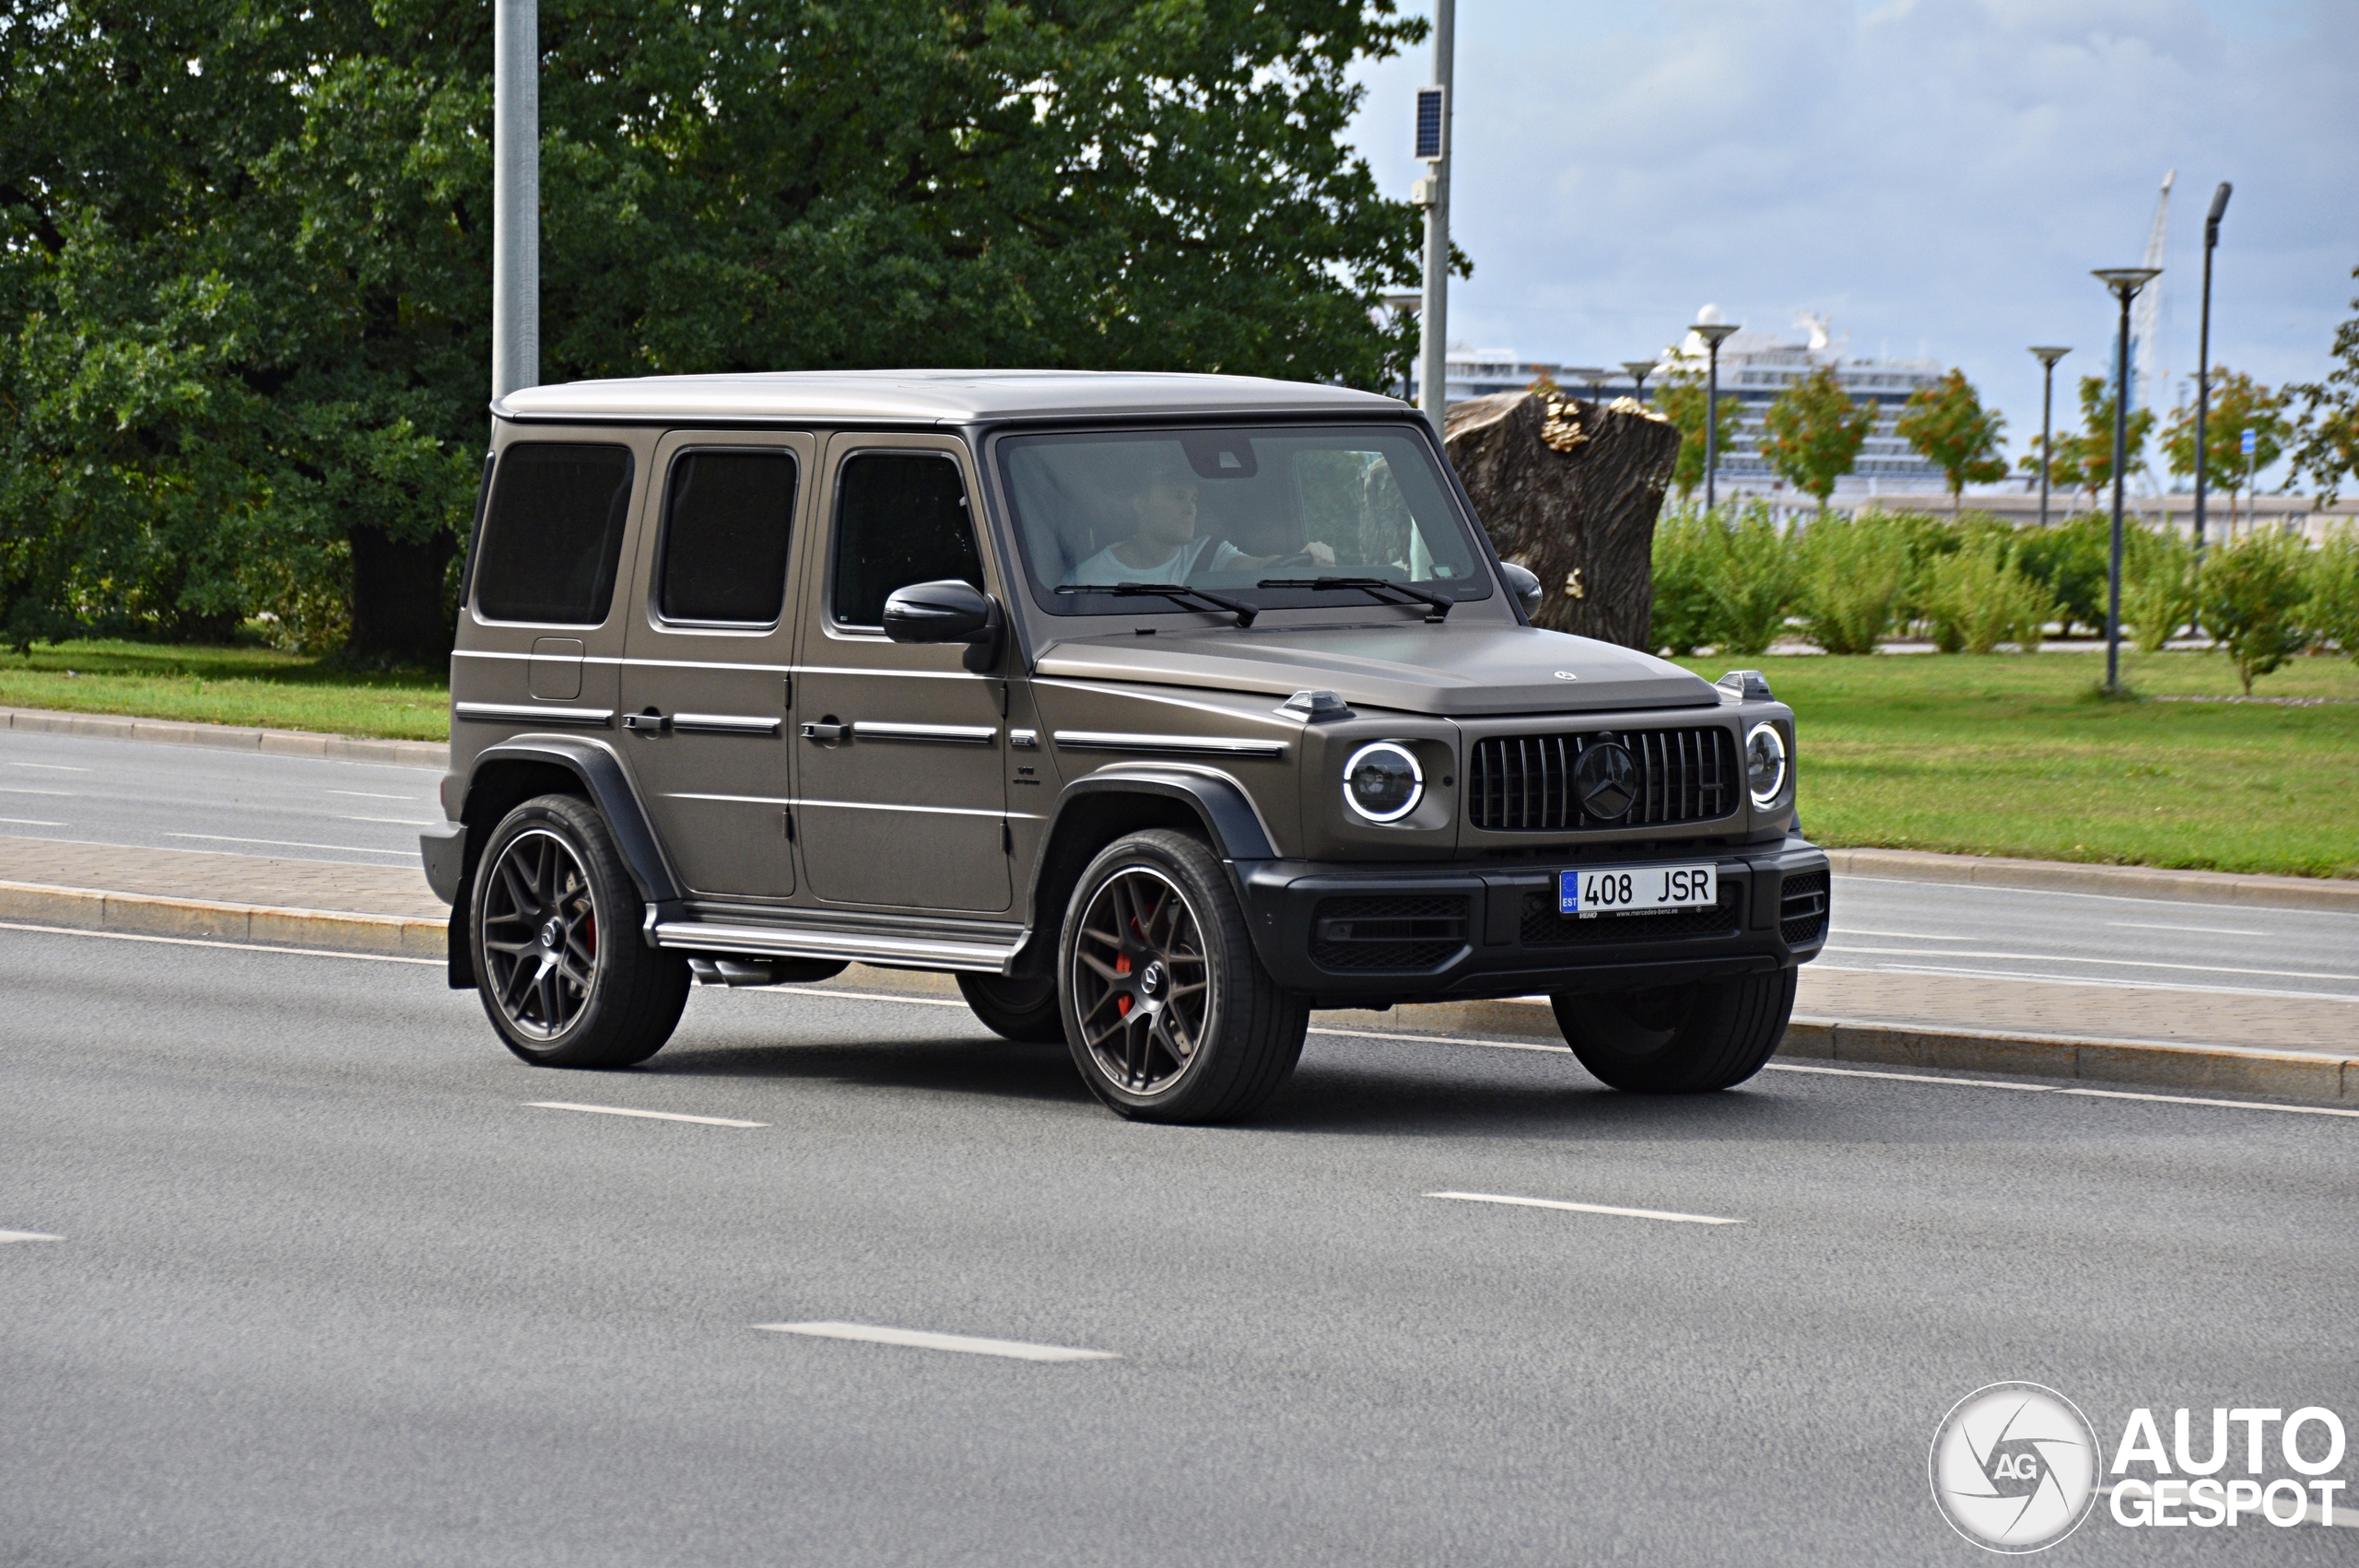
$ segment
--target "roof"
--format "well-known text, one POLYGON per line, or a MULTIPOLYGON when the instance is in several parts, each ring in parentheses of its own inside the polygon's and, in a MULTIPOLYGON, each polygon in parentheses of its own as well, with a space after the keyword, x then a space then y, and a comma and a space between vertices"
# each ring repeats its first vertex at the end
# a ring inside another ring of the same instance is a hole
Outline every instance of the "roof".
POLYGON ((960 423, 1012 418, 1214 414, 1404 415, 1412 410, 1396 399, 1327 385, 1248 377, 1201 374, 1033 370, 892 370, 766 372, 601 380, 521 389, 492 404, 494 415, 518 420, 841 419, 960 423))

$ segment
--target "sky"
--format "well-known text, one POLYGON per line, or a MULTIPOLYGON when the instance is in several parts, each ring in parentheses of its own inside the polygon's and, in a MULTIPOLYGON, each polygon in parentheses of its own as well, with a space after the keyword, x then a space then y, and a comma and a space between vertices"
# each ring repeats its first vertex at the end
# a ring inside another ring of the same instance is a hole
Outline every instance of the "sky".
MULTIPOLYGON (((1802 337, 1796 311, 1825 313, 1853 356, 1932 358, 1961 369, 2007 416, 2011 454, 2038 439, 2041 374, 2028 345, 2073 345, 2057 374, 2060 428, 2078 375, 2107 372, 2116 306, 2090 268, 2141 264, 2164 171, 2176 169, 2156 351, 2177 403, 2196 367, 2204 216, 2219 181, 2236 185, 2214 260, 2212 359, 2274 384, 2324 377, 2336 324, 2353 314, 2359 261, 2359 0, 1458 0, 1451 232, 1476 269, 1450 293, 1449 339, 1564 364, 1615 364, 1672 344, 1707 301, 1744 326, 1802 337)), ((1413 89, 1431 78, 1428 45, 1359 71, 1368 97, 1350 135, 1389 193, 1403 196, 1421 171, 1411 145, 1413 89)))

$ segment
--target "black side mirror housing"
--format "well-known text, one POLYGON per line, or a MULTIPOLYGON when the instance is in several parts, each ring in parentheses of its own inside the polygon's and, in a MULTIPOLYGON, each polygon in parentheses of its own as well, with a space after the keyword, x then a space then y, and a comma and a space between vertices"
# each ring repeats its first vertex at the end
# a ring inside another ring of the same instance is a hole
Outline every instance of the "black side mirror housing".
POLYGON ((980 673, 989 669, 995 657, 1004 624, 1003 613, 996 601, 963 579, 945 579, 905 586, 891 593, 883 611, 883 627, 888 639, 899 643, 924 644, 968 643, 966 667, 980 673))
POLYGON ((1527 618, 1536 614, 1542 603, 1543 588, 1539 579, 1526 568, 1512 562, 1502 563, 1502 571, 1508 589, 1520 604, 1527 618))

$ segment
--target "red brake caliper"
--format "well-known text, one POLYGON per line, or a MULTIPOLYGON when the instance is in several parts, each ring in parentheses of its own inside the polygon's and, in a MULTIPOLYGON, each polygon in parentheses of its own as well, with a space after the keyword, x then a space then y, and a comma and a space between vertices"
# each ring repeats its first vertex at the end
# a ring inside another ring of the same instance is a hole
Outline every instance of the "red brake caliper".
MULTIPOLYGON (((1133 999, 1126 994, 1117 998, 1118 1015, 1126 1019, 1133 1005, 1133 999)), ((1129 975, 1132 966, 1127 954, 1120 954, 1117 959, 1115 970, 1118 975, 1129 975)))

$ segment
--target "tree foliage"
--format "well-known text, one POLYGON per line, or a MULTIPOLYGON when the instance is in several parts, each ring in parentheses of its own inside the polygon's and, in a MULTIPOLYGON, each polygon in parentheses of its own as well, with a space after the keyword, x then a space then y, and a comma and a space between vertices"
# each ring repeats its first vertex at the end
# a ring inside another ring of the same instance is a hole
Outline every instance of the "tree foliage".
MULTIPOLYGON (((1214 370, 1386 386, 1414 354, 1414 322, 1378 320, 1381 293, 1414 282, 1420 223, 1413 206, 1386 200, 1339 137, 1362 94, 1350 71, 1423 36, 1388 0, 731 0, 717 6, 546 0, 542 6, 542 380, 697 371, 912 365, 1214 370)), ((331 641, 346 621, 363 651, 436 654, 453 553, 465 526, 485 436, 488 356, 490 10, 434 1, 58 0, 0 20, 0 621, 17 640, 70 626, 202 634, 264 608, 331 641)))
POLYGON ((2201 622, 2229 654, 2248 696, 2257 676, 2271 673, 2307 647, 2312 638, 2298 614, 2308 598, 2306 542, 2298 535, 2270 528, 2255 532, 2212 551, 2202 565, 2199 583, 2201 622))
MULTIPOLYGON (((1706 377, 1702 371, 1683 369, 1668 372, 1658 381, 1654 405, 1672 421, 1681 433, 1682 441, 1671 484, 1684 501, 1704 482, 1705 434, 1709 400, 1706 377)), ((1737 398, 1725 395, 1720 401, 1716 417, 1718 451, 1725 456, 1735 439, 1740 411, 1737 398)))
MULTIPOLYGON (((2223 368, 2212 372, 2210 404, 2204 426, 2206 486, 2235 496, 2245 487, 2248 465, 2241 446, 2243 435, 2249 429, 2256 440, 2249 472, 2266 470, 2283 455, 2293 428, 2285 414, 2285 399, 2248 375, 2223 368)), ((2197 466, 2195 449, 2195 408, 2191 403, 2176 409, 2162 439, 2169 472, 2178 477, 2192 477, 2197 466)))
POLYGON ((1877 417, 1873 404, 1858 403, 1842 388, 1832 365, 1820 365, 1810 375, 1795 381, 1773 403, 1766 416, 1766 433, 1760 451, 1783 478, 1817 500, 1822 516, 1837 480, 1853 470, 1860 451, 1877 417))
MULTIPOLYGON (((2342 484, 2359 474, 2359 313, 2338 325, 2332 349, 2334 367, 2322 382, 2289 384, 2284 390, 2288 399, 2298 396, 2304 404, 2291 465, 2291 478, 2308 477, 2318 488, 2322 504, 2331 507, 2342 484)), ((2350 300, 2354 311, 2359 311, 2359 297, 2350 300)), ((2359 267, 2353 267, 2353 277, 2359 277, 2359 267)))
MULTIPOLYGON (((2100 494, 2112 481, 2115 405, 2112 382, 2106 376, 2083 376, 2078 384, 2082 427, 2054 439, 2050 483, 2060 489, 2084 491, 2091 508, 2097 506, 2100 494)), ((2125 445, 2128 470, 2136 471, 2144 462, 2145 446, 2156 419, 2152 408, 2134 409, 2126 420, 2125 445)), ((2038 469, 2036 454, 2026 454, 2020 464, 2024 471, 2036 475, 2038 469)))
POLYGON ((1944 377, 1912 392, 1895 426, 1896 433, 1944 474, 1956 513, 1965 485, 1991 483, 2003 479, 2009 472, 2000 448, 2006 420, 1997 410, 1983 407, 1977 391, 1959 369, 1952 369, 1944 377))

